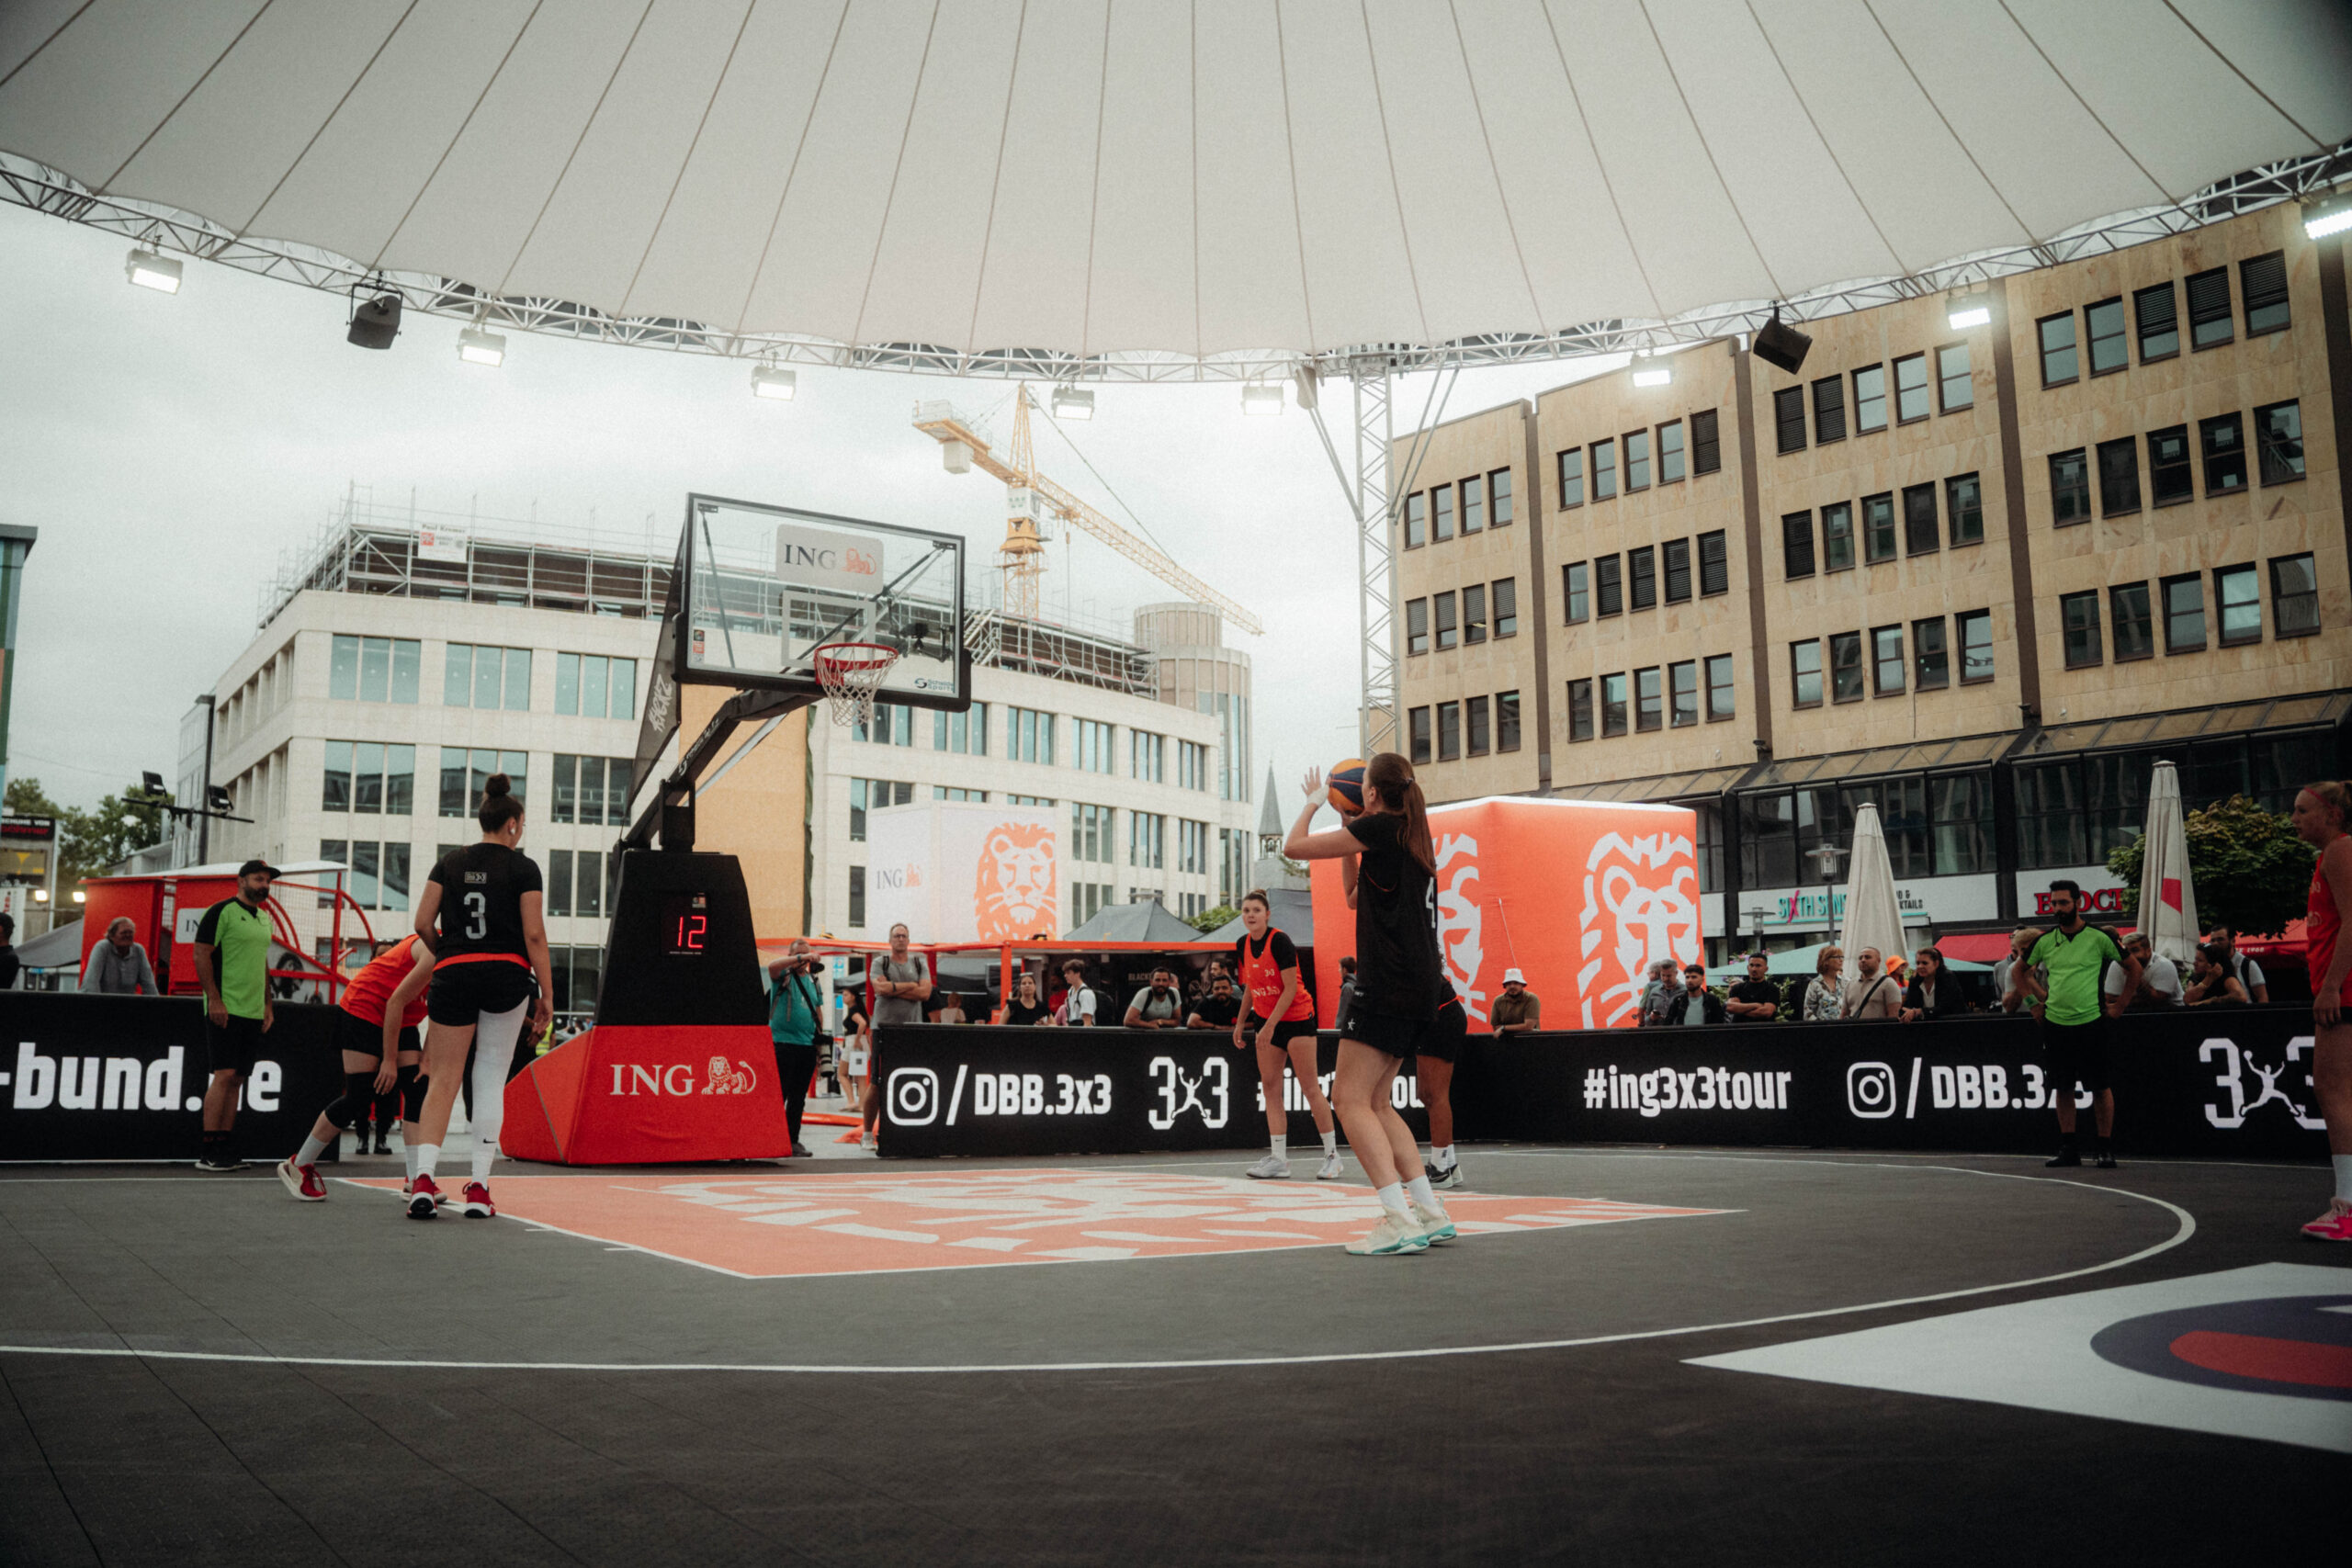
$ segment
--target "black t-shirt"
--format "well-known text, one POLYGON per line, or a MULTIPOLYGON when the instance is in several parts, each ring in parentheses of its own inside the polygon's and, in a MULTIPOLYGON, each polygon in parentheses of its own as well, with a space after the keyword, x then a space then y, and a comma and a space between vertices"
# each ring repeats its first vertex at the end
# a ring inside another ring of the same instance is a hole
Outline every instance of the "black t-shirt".
POLYGON ((438 918, 439 934, 431 942, 437 963, 464 954, 502 954, 528 959, 522 916, 522 895, 544 890, 539 868, 527 855, 501 844, 479 842, 455 851, 435 864, 429 880, 442 888, 438 918))
MULTIPOLYGON (((1743 980, 1733 985, 1729 989, 1728 997, 1730 1000, 1747 1003, 1770 1003, 1777 1009, 1782 1000, 1780 988, 1770 981, 1743 980)), ((1767 1021, 1763 1020, 1744 1019, 1740 1021, 1767 1021)))
POLYGON ((1007 1001, 1004 1022, 1009 1025, 1033 1025, 1050 1021, 1053 1010, 1042 1001, 1025 1005, 1016 998, 1007 1001))
POLYGON ((1220 999, 1213 995, 1199 999, 1190 1010, 1206 1023, 1228 1030, 1237 1022, 1240 1015, 1240 1002, 1238 998, 1229 997, 1220 999))
POLYGON ((1434 1018, 1442 998, 1430 873, 1402 846, 1403 816, 1366 812, 1347 819, 1345 827, 1364 845, 1358 869, 1356 955, 1360 964, 1355 1000, 1374 1012, 1423 1021, 1434 1018))

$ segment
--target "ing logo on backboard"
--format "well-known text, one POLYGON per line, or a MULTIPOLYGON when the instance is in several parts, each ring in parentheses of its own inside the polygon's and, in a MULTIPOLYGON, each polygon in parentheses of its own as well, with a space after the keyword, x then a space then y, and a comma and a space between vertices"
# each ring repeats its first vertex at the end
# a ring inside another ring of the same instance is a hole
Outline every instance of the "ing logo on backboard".
POLYGON ((1016 940, 1057 928, 1056 852, 1052 828, 1043 825, 1005 822, 991 829, 985 840, 976 870, 974 909, 978 938, 981 941, 1016 940))

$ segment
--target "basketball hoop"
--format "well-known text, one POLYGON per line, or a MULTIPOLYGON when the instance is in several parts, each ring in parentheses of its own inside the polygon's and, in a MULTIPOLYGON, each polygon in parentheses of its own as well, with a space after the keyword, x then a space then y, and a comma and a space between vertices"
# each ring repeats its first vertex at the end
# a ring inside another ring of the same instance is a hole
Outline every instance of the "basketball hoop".
POLYGON ((813 659, 818 679, 827 697, 831 717, 836 725, 870 725, 873 719, 876 695, 887 674, 901 656, 897 649, 879 644, 862 642, 840 642, 822 646, 814 650, 813 659))

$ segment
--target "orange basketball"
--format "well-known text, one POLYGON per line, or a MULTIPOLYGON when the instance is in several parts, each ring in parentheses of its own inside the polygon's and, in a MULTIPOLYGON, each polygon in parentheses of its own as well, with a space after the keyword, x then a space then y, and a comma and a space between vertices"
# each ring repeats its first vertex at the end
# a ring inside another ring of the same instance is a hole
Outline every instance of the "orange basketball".
POLYGON ((1365 764, 1362 759, 1350 758, 1334 764, 1326 774, 1327 796, 1329 804, 1343 816, 1357 815, 1364 809, 1363 786, 1365 764))

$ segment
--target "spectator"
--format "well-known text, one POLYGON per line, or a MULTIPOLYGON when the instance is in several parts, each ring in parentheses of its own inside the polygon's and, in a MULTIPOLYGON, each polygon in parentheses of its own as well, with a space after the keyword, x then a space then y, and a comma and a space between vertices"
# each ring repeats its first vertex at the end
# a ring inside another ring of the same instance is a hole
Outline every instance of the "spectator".
POLYGON ((1903 993, 1901 986, 1881 969, 1881 955, 1877 948, 1862 947, 1857 956, 1858 976, 1847 985, 1842 1016, 1849 1020, 1885 1021, 1896 1018, 1903 993))
POLYGON ((144 947, 134 941, 134 925, 129 918, 118 916, 110 922, 104 941, 93 946, 84 966, 80 988, 85 994, 131 995, 161 995, 144 947))
POLYGON ((2231 949, 2219 940, 2200 945, 2193 955, 2191 982, 2184 993, 2185 1006, 2249 1002, 2246 987, 2230 969, 2231 949))
POLYGON ((861 1080, 866 1076, 870 1059, 869 1021, 865 1008, 854 993, 842 997, 842 1032, 834 1046, 836 1081, 844 1101, 844 1111, 859 1111, 864 1100, 861 1080))
POLYGON ((1185 1020, 1185 1027, 1192 1029, 1220 1029, 1229 1033, 1235 1029, 1240 1015, 1240 1004, 1230 977, 1222 972, 1209 977, 1210 994, 1197 1001, 1185 1020))
POLYGON ((2001 1010, 2006 1013, 2016 1013, 2035 1005, 2040 1000, 2041 984, 2028 957, 2041 934, 2036 928, 2021 927, 2013 931, 2009 953, 1995 965, 1990 982, 2001 1010))
POLYGON ((813 976, 817 963, 806 939, 794 939, 786 954, 767 965, 771 1032, 781 1094, 786 1111, 791 1155, 795 1157, 810 1157, 800 1138, 807 1096, 817 1068, 822 1000, 813 976))
POLYGON ((968 1020, 961 1006, 961 998, 956 992, 940 993, 942 1003, 931 1015, 931 1021, 936 1024, 949 1025, 967 1023, 968 1020))
POLYGON ((1124 1021, 1128 1027, 1154 1029, 1181 1027, 1182 1002, 1173 969, 1162 964, 1152 971, 1150 985, 1137 991, 1127 1010, 1124 1021))
POLYGON ((1842 977, 1843 951, 1834 944, 1825 944, 1816 954, 1816 976, 1808 983, 1800 1009, 1800 1021, 1807 1022, 1834 1021, 1843 1019, 1845 992, 1842 977))
MULTIPOLYGON (((910 953, 909 928, 902 922, 889 928, 889 953, 869 967, 869 986, 874 997, 872 1021, 874 1027, 923 1022, 923 1005, 933 992, 933 977, 925 958, 910 953)), ((881 1099, 871 1092, 875 1054, 878 1048, 878 1038, 869 1046, 866 1091, 862 1104, 863 1146, 874 1146, 882 1105, 881 1099)))
POLYGON ((1655 1027, 1665 1024, 1667 1009, 1679 993, 1676 962, 1670 958, 1661 958, 1652 962, 1642 995, 1637 1022, 1638 1027, 1655 1027))
POLYGON ((1339 991, 1337 1010, 1332 1016, 1336 1021, 1347 1018, 1352 1002, 1356 985, 1357 961, 1351 954, 1340 959, 1341 980, 1339 991))
POLYGON ((1726 1010, 1732 1021, 1756 1023, 1769 1023, 1777 1020, 1782 998, 1781 989, 1769 977, 1770 960, 1761 952, 1748 954, 1746 961, 1747 977, 1730 987, 1726 1010))
POLYGON ((1056 1021, 1039 996, 1036 976, 1032 972, 1024 970, 1019 975, 1014 994, 1005 1006, 1003 1022, 1008 1025, 1027 1026, 1050 1026, 1056 1021))
MULTIPOLYGON (((204 1172, 228 1172, 245 1168, 234 1145, 234 1122, 245 1078, 252 1072, 263 1036, 275 1022, 266 971, 271 937, 271 919, 263 910, 276 870, 257 858, 241 865, 233 896, 207 908, 193 937, 193 954, 205 998, 209 1081, 202 1103, 203 1145, 196 1168, 204 1172)), ((0 926, 0 940, 13 928, 0 926)))
POLYGON ((22 964, 13 946, 13 938, 16 923, 12 915, 0 911, 0 989, 14 989, 18 987, 22 964))
POLYGON ((1490 1026, 1493 1032, 1499 1034, 1530 1033, 1541 1028, 1541 1003, 1538 996, 1527 988, 1523 973, 1519 967, 1505 970, 1503 992, 1490 1006, 1490 1026))
POLYGON ((2225 956, 2225 965, 2245 992, 2248 1000, 2258 1003, 2267 1003, 2269 999, 2268 987, 2261 967, 2251 956, 2239 953, 2235 947, 2233 928, 2220 923, 2208 933, 2206 941, 2222 948, 2225 956))
POLYGON ((1961 1016, 1971 1010, 1956 978, 1946 976, 1941 950, 1931 946, 1918 949, 1914 975, 1902 998, 1900 1019, 1906 1023, 1961 1016))
POLYGON ((2149 941, 2143 932, 2135 932, 2121 943, 2124 954, 2141 965, 2135 988, 2127 995, 2124 991, 2125 969, 2123 965, 2110 965, 2103 978, 2101 990, 2107 1016, 2118 1016, 2127 1010, 2167 1010, 2182 1004, 2182 984, 2177 966, 2171 960, 2154 954, 2149 941))
POLYGON ((1085 980, 1085 965, 1083 960, 1073 958, 1065 962, 1060 968, 1067 987, 1055 1013, 1055 1022, 1078 1027, 1095 1026, 1099 1021, 1099 1006, 1097 995, 1085 980))
POLYGON ((1728 1022, 1729 1016, 1722 998, 1707 989, 1703 965, 1694 963, 1682 969, 1683 989, 1675 995, 1668 1010, 1666 1022, 1671 1025, 1728 1022))

